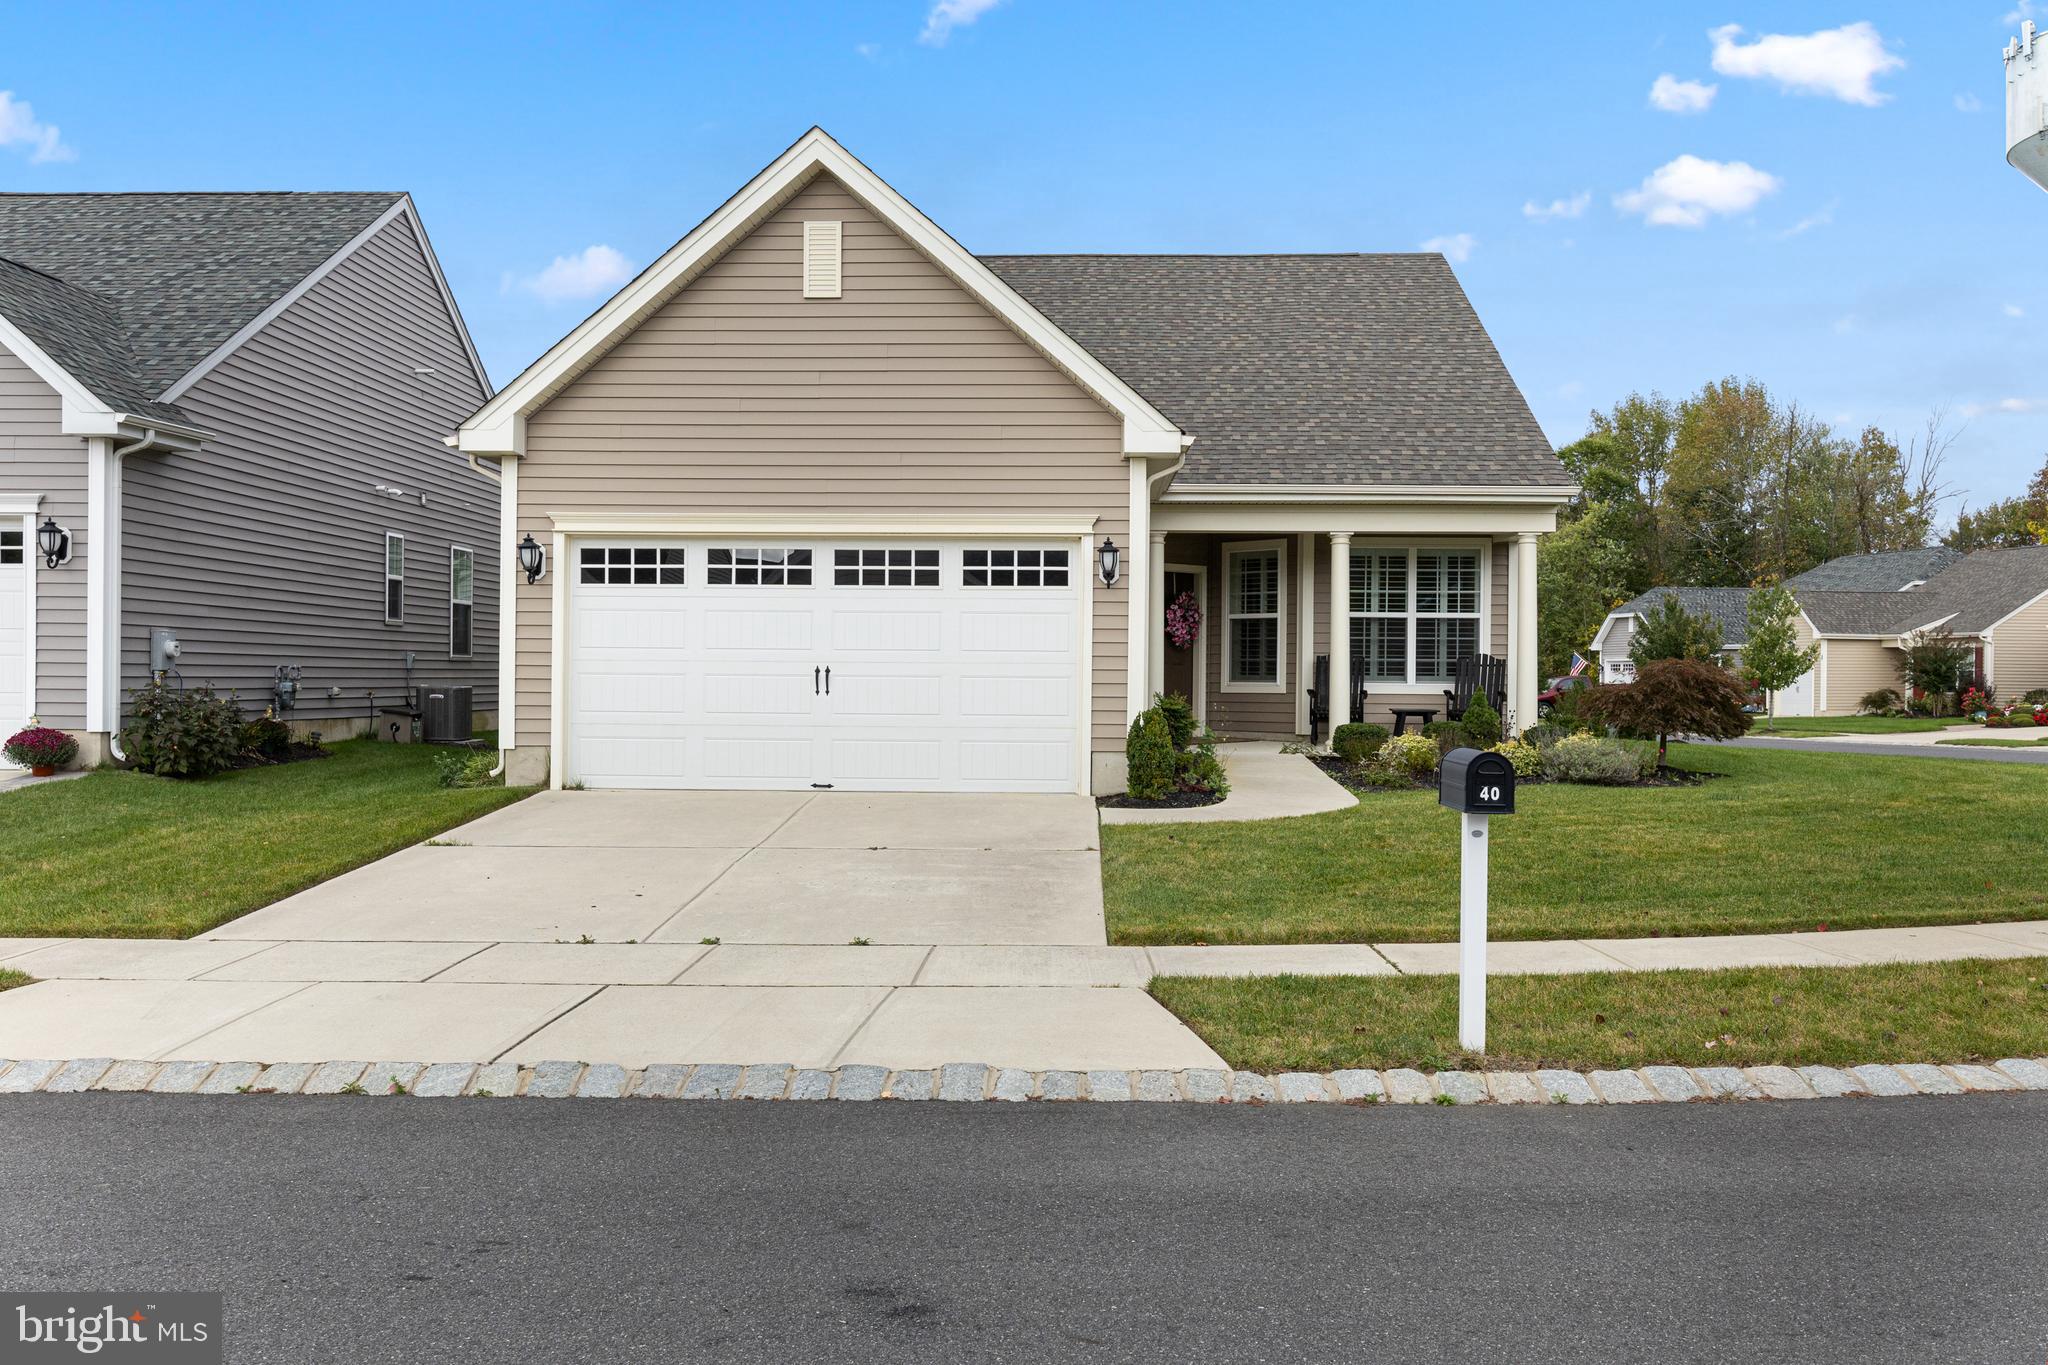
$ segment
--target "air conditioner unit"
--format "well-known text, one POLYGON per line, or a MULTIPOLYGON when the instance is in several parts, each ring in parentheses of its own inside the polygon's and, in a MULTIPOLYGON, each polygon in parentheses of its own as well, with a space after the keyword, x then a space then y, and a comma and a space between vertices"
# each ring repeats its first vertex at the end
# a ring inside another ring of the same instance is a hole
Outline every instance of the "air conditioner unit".
POLYGON ((424 742, 432 744, 467 744, 473 737, 473 687, 463 686, 425 687, 422 717, 424 742))

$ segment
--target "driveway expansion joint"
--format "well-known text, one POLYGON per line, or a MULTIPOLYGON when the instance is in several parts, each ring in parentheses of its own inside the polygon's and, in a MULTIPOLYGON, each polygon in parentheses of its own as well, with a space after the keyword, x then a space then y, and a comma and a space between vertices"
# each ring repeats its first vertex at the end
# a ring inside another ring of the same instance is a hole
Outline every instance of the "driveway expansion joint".
POLYGON ((801 1069, 787 1062, 663 1064, 631 1069, 614 1063, 550 1060, 528 1065, 408 1061, 299 1063, 125 1060, 100 1058, 0 1060, 0 1094, 111 1092, 127 1093, 364 1095, 389 1097, 668 1098, 770 1102, 911 1100, 962 1103, 997 1101, 1323 1105, 1431 1104, 1458 1107, 1493 1104, 1622 1105, 1763 1102, 1838 1097, 1919 1097, 2048 1090, 2048 1057, 1968 1064, 1873 1063, 1844 1068, 1762 1065, 1748 1068, 1651 1066, 1632 1070, 1494 1072, 1345 1069, 1327 1073, 1103 1068, 1033 1071, 969 1062, 897 1069, 873 1064, 801 1069))

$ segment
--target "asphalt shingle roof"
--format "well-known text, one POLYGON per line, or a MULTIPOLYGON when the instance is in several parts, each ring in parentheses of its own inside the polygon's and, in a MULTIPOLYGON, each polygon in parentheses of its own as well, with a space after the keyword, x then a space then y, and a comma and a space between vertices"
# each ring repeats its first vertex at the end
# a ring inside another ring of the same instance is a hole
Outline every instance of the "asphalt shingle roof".
POLYGON ((1721 626, 1723 648, 1740 648, 1747 640, 1747 609, 1749 590, 1741 588, 1670 586, 1653 588, 1613 609, 1612 614, 1632 614, 1642 618, 1657 610, 1665 596, 1675 596, 1688 615, 1709 617, 1721 626))
POLYGON ((16 266, 0 278, 0 315, 7 316, 109 405, 135 411, 158 396, 395 203, 399 193, 278 193, 0 194, 0 257, 16 266), (74 291, 66 296, 49 287, 53 282, 74 291))
POLYGON ((1841 556, 1787 580, 1787 585, 1797 593, 1805 590, 1838 592, 1890 592, 1905 589, 1909 584, 1928 581, 1964 557, 1960 551, 1938 546, 1897 551, 1841 556))
POLYGON ((1445 259, 1437 253, 1319 255, 995 255, 981 258, 996 274, 1195 439, 1176 485, 1434 485, 1565 486, 1571 483, 1445 259))

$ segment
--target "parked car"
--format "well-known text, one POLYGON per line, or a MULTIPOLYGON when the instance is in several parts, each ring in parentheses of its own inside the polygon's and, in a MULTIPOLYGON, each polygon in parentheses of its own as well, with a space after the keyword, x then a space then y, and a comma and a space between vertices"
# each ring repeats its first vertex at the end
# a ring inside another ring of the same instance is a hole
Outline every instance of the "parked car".
POLYGON ((1583 674, 1553 677, 1546 688, 1538 694, 1538 718, 1547 716, 1565 692, 1590 687, 1594 681, 1592 677, 1583 674))

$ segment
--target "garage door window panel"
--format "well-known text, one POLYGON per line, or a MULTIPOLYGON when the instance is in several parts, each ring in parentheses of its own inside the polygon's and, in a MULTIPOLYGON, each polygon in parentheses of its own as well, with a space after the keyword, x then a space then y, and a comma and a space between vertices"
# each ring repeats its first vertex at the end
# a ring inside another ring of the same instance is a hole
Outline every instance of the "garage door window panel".
POLYGON ((834 551, 833 585, 840 587, 897 587, 936 588, 940 586, 940 551, 935 548, 905 547, 841 548, 834 551))
POLYGON ((962 553, 962 585, 971 588, 1023 588, 1064 587, 1069 585, 1069 551, 1062 549, 992 549, 968 549, 962 553))
POLYGON ((713 547, 707 551, 706 583, 715 586, 757 586, 761 587, 808 586, 812 584, 812 550, 805 548, 740 547, 713 547))
POLYGON ((21 565, 24 561, 24 532, 20 530, 0 531, 0 565, 21 565))
POLYGON ((594 586, 679 586, 685 583, 685 550, 677 547, 629 546, 581 546, 578 557, 580 583, 594 586))

